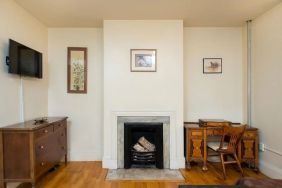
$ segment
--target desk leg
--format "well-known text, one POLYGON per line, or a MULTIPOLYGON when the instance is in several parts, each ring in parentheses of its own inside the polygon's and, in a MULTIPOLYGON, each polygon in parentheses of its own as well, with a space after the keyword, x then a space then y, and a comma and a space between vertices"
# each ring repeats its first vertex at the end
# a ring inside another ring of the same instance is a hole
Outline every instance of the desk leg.
POLYGON ((255 146, 254 151, 255 155, 255 159, 254 163, 256 164, 254 164, 255 168, 254 170, 257 174, 259 171, 259 167, 258 169, 259 163, 259 140, 258 133, 257 133, 255 141, 255 146))
POLYGON ((242 163, 242 140, 241 140, 238 145, 237 154, 238 158, 240 163, 242 163))
POLYGON ((191 170, 191 166, 190 161, 187 160, 186 164, 186 168, 187 170, 191 170))
POLYGON ((203 171, 207 171, 208 170, 206 162, 204 160, 204 164, 202 168, 203 171))
POLYGON ((190 131, 189 133, 188 129, 186 129, 186 137, 187 135, 186 142, 186 169, 190 170, 191 168, 191 163, 190 165, 191 158, 190 153, 191 155, 191 142, 190 137, 191 139, 190 135, 190 131))
POLYGON ((202 170, 205 171, 207 171, 208 170, 207 165, 207 131, 208 130, 204 129, 204 137, 203 138, 204 142, 204 146, 202 147, 204 147, 204 151, 203 164, 202 170))

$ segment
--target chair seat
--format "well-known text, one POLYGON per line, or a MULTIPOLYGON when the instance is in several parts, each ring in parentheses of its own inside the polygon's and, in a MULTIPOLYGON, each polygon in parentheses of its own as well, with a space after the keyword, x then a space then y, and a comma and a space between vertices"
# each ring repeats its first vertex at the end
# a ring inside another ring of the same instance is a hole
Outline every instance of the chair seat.
MULTIPOLYGON (((208 147, 215 151, 217 151, 218 150, 220 146, 220 142, 208 142, 207 145, 208 147)), ((228 145, 228 144, 229 143, 225 142, 224 141, 222 149, 227 149, 228 145)))

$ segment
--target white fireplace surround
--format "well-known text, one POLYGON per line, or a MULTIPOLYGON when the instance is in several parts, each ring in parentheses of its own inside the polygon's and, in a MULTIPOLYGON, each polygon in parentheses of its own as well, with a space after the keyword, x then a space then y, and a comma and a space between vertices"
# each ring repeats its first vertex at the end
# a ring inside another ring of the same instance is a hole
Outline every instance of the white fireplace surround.
POLYGON ((144 112, 136 111, 132 112, 122 111, 112 111, 111 115, 110 126, 109 128, 104 127, 104 136, 106 136, 106 139, 109 139, 107 143, 104 143, 104 148, 107 148, 108 153, 104 151, 103 164, 103 168, 116 169, 118 168, 118 150, 117 152, 118 144, 118 138, 117 134, 118 130, 118 117, 169 117, 170 126, 169 127, 169 168, 174 169, 185 168, 185 161, 183 153, 183 125, 179 122, 178 124, 176 118, 176 113, 172 111, 148 111, 144 112))

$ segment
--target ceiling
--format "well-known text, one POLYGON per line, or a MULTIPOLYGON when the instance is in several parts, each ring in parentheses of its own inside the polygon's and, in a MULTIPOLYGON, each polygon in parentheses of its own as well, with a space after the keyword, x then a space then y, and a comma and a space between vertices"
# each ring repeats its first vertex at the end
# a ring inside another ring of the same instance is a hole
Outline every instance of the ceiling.
POLYGON ((18 4, 28 11, 48 27, 102 27, 103 20, 138 20, 161 19, 184 19, 184 26, 241 26, 245 21, 256 17, 278 4, 282 0, 15 0, 18 4))

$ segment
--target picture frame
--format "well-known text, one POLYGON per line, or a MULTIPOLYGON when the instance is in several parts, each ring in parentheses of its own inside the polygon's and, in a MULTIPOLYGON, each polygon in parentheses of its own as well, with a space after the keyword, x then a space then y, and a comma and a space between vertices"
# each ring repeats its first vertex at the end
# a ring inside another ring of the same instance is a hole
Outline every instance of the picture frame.
POLYGON ((83 47, 68 47, 67 50, 67 92, 70 93, 78 93, 83 94, 87 93, 87 48, 83 47))
POLYGON ((203 58, 203 73, 206 74, 222 74, 222 58, 203 58))
POLYGON ((157 50, 155 49, 131 49, 130 52, 130 61, 131 63, 130 68, 131 72, 156 72, 157 70, 157 50))

